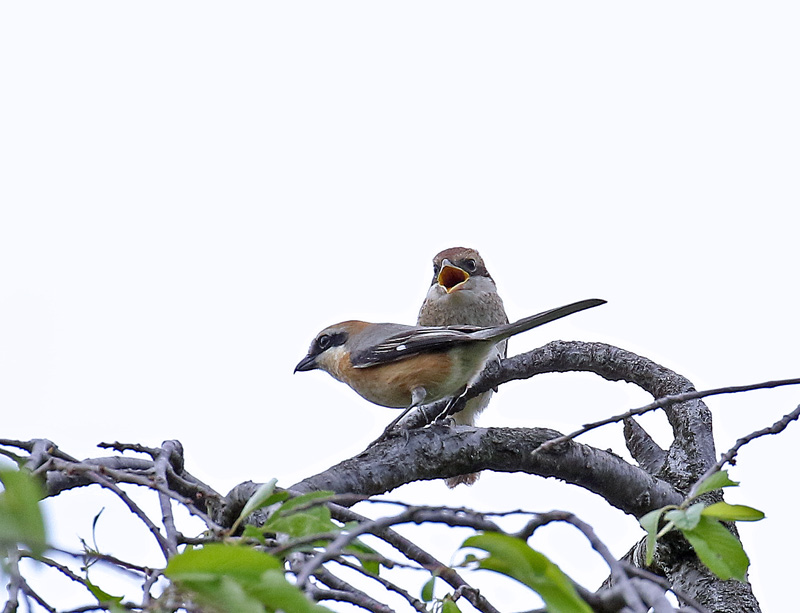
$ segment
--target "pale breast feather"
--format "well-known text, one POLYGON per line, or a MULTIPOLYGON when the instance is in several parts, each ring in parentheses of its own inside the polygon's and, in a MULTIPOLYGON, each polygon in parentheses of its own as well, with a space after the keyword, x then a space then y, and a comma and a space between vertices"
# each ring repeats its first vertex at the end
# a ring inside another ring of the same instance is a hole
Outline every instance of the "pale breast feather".
POLYGON ((373 346, 351 355, 352 366, 356 368, 363 368, 393 362, 419 354, 446 350, 456 345, 471 342, 472 338, 469 333, 481 329, 476 326, 451 326, 447 327, 416 328, 411 331, 394 335, 373 346))

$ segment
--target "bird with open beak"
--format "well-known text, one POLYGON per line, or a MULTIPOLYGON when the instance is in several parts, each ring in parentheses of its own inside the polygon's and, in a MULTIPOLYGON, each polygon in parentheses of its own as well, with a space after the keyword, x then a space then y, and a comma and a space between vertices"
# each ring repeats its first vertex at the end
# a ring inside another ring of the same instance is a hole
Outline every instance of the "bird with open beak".
POLYGON ((482 371, 495 346, 512 336, 605 303, 602 299, 588 299, 565 305, 510 323, 487 327, 473 326, 413 326, 391 323, 372 323, 352 319, 329 326, 316 335, 306 355, 295 367, 295 373, 320 369, 347 385, 364 398, 378 405, 406 410, 385 429, 380 441, 386 436, 406 413, 415 407, 447 398, 452 402, 468 392, 468 388, 482 371))
MULTIPOLYGON (((488 271, 482 258, 476 249, 462 247, 452 247, 437 254, 433 260, 434 275, 429 289, 420 310, 417 323, 423 326, 442 326, 461 325, 494 326, 509 322, 495 283, 488 271)), ((462 425, 474 425, 477 417, 489 404, 492 394, 491 390, 469 400, 464 408, 453 416, 455 423, 462 425)), ((479 473, 472 473, 446 479, 447 485, 452 488, 461 483, 472 484, 478 479, 479 473)), ((495 362, 506 356, 506 340, 496 345, 489 359, 495 362)))

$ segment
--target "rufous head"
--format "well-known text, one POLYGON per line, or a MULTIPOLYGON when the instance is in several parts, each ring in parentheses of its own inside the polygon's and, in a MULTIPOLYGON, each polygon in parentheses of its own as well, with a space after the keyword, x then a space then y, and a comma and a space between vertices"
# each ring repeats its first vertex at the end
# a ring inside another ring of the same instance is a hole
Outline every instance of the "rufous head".
POLYGON ((437 285, 448 294, 468 288, 474 284, 469 282, 472 277, 483 277, 491 279, 483 260, 476 249, 462 247, 452 247, 442 251, 433 258, 434 274, 431 286, 437 285))

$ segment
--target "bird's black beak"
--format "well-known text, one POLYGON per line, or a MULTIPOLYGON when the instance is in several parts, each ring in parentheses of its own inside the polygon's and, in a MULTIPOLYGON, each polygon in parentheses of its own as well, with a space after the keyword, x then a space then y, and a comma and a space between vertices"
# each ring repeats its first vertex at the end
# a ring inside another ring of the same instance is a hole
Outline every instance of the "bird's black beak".
POLYGON ((295 373, 299 371, 306 371, 313 370, 318 368, 316 361, 316 356, 311 355, 309 354, 304 357, 297 365, 294 370, 295 373))
POLYGON ((446 258, 442 264, 441 269, 438 275, 437 280, 438 284, 444 288, 448 293, 459 290, 464 283, 469 279, 470 275, 465 271, 449 262, 446 258))

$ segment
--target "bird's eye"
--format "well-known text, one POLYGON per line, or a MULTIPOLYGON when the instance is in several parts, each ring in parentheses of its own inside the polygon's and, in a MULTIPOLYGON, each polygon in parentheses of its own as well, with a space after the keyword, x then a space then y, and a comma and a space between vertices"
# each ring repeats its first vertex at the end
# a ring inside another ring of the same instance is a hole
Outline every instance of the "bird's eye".
POLYGON ((473 259, 469 258, 469 259, 464 260, 463 265, 464 265, 464 269, 468 272, 474 272, 476 269, 476 261, 473 259))
POLYGON ((324 350, 330 347, 331 343, 331 338, 328 334, 323 334, 318 337, 317 341, 317 345, 319 349, 324 350))

